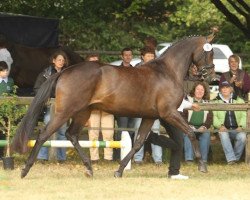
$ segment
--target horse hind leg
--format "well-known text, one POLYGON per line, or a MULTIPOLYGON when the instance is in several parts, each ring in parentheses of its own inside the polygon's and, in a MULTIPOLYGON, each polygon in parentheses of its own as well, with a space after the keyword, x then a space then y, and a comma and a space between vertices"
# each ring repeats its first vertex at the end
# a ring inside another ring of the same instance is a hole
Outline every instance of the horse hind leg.
POLYGON ((22 169, 21 174, 21 178, 23 178, 27 175, 34 163, 36 159, 38 153, 43 144, 46 140, 41 141, 38 137, 37 140, 34 147, 33 147, 31 152, 27 160, 24 168, 22 169))
POLYGON ((36 142, 28 158, 24 168, 22 169, 21 174, 21 178, 24 178, 28 173, 30 169, 33 165, 35 161, 39 151, 42 146, 49 138, 59 127, 63 125, 64 121, 60 119, 60 120, 55 118, 51 121, 50 121, 44 129, 41 134, 38 135, 36 142))
POLYGON ((119 168, 114 174, 114 177, 119 178, 117 177, 122 177, 122 176, 124 169, 128 163, 132 158, 136 152, 140 150, 140 149, 144 143, 149 133, 154 122, 154 120, 152 119, 142 119, 141 125, 140 125, 138 133, 137 138, 132 149, 131 150, 123 160, 121 160, 119 168))
POLYGON ((68 140, 70 140, 77 152, 86 168, 86 169, 85 173, 86 177, 93 177, 93 172, 90 160, 84 153, 79 143, 79 134, 83 127, 83 123, 84 125, 89 118, 90 114, 90 112, 89 111, 86 111, 79 113, 75 116, 73 118, 69 128, 68 129, 66 133, 66 136, 68 140))

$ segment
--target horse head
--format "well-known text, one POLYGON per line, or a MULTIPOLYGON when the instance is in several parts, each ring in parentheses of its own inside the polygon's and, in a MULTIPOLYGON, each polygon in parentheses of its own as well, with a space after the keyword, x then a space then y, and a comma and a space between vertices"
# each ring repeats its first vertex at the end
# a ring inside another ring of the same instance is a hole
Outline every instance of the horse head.
POLYGON ((196 50, 193 55, 193 63, 197 66, 198 70, 198 75, 199 75, 204 79, 210 74, 212 73, 214 68, 213 59, 213 48, 211 44, 215 36, 215 33, 219 31, 215 28, 214 27, 212 34, 206 37, 201 37, 199 41, 199 46, 196 50), (209 70, 209 74, 208 72, 209 70))

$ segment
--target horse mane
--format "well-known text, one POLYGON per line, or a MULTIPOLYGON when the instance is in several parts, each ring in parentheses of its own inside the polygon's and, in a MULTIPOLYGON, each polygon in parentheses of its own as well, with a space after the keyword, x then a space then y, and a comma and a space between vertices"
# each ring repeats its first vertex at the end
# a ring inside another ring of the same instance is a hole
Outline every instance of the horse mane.
POLYGON ((164 55, 165 53, 166 55, 166 52, 170 49, 174 47, 181 42, 182 42, 191 38, 198 37, 202 37, 199 35, 192 35, 188 36, 185 36, 182 38, 178 40, 177 40, 170 44, 170 45, 164 52, 163 54, 162 52, 162 55, 160 57, 164 55))

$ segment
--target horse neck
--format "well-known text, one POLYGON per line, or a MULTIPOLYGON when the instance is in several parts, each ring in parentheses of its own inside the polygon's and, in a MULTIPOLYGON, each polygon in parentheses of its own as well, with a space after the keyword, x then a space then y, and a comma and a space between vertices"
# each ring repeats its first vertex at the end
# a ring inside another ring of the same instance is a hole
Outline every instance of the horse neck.
POLYGON ((192 62, 192 55, 195 49, 195 46, 192 42, 192 44, 189 42, 185 42, 185 44, 179 43, 169 49, 163 56, 163 60, 166 65, 167 71, 171 70, 173 77, 174 75, 178 81, 183 82, 184 79, 187 74, 189 68, 192 62))

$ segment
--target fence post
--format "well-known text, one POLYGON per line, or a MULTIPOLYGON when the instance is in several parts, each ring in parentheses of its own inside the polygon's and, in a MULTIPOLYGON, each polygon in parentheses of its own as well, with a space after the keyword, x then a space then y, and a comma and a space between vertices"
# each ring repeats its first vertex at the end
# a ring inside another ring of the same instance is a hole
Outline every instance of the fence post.
MULTIPOLYGON (((132 143, 131 138, 128 131, 122 131, 122 136, 121 143, 122 141, 121 148, 121 160, 123 160, 131 150, 132 148, 132 143)), ((131 168, 131 159, 126 166, 125 169, 126 170, 130 170, 131 168)))
MULTIPOLYGON (((246 154, 245 158, 245 162, 249 164, 250 162, 250 136, 248 132, 247 134, 247 138, 245 150, 245 154, 246 154)), ((250 125, 250 107, 249 109, 250 103, 250 93, 248 93, 248 102, 247 117, 247 125, 246 123, 247 127, 246 127, 249 131, 250 125)))

